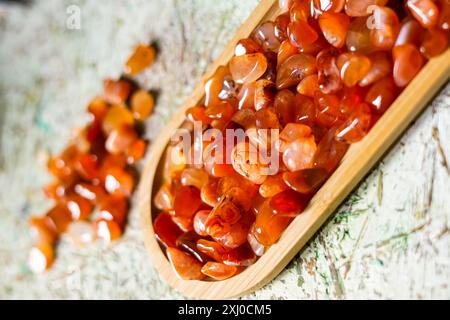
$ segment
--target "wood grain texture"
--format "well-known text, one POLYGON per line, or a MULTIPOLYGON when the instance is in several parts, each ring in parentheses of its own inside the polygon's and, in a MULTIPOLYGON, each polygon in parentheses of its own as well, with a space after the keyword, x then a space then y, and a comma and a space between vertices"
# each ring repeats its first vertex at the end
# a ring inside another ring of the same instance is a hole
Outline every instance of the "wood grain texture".
MULTIPOLYGON (((186 109, 201 102, 204 96, 203 89, 203 81, 199 83, 193 93, 180 107, 179 111, 174 115, 165 131, 161 134, 153 145, 142 175, 142 180, 139 192, 139 207, 146 246, 155 267, 169 284, 187 297, 210 299, 221 299, 241 296, 262 286, 278 275, 364 177, 423 109, 426 104, 448 80, 450 69, 450 49, 444 54, 430 61, 397 99, 363 141, 351 146, 338 169, 314 197, 307 209, 291 223, 277 244, 273 245, 256 263, 235 277, 221 282, 187 281, 179 279, 174 272, 154 236, 152 225, 152 196, 160 181, 154 177, 159 176, 160 162, 172 134, 184 121, 186 109)), ((211 65, 203 80, 208 79, 220 65, 226 65, 233 55, 235 45, 239 39, 247 37, 261 21, 273 19, 279 13, 276 0, 264 0, 239 30, 236 36, 225 49, 222 55, 211 65)))

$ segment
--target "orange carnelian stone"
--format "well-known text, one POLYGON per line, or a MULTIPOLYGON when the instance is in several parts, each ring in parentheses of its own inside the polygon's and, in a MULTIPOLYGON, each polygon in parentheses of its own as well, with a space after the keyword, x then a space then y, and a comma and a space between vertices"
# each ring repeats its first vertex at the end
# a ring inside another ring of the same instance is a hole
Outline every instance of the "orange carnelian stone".
POLYGON ((261 79, 257 81, 256 80, 255 89, 255 101, 254 105, 256 110, 260 110, 260 109, 268 107, 272 105, 275 97, 276 92, 276 88, 275 84, 271 81, 265 79, 261 79))
POLYGON ((109 135, 106 141, 105 146, 107 151, 112 154, 118 154, 122 153, 128 149, 134 141, 138 139, 138 136, 134 128, 130 126, 123 126, 113 130, 109 135))
POLYGON ((131 195, 134 189, 135 183, 133 176, 128 172, 126 170, 119 167, 110 167, 105 170, 104 175, 104 182, 105 190, 110 194, 128 197, 131 195))
POLYGON ((155 234, 158 240, 166 247, 175 247, 176 245, 177 238, 182 235, 183 231, 174 223, 171 216, 166 212, 162 212, 156 218, 153 225, 155 234))
POLYGON ((395 82, 398 87, 405 87, 416 75, 420 70, 424 63, 424 59, 421 54, 418 48, 411 44, 404 44, 406 45, 396 46, 393 50, 393 57, 394 61, 393 74, 395 82))
POLYGON ((235 56, 239 56, 249 54, 260 52, 262 52, 262 49, 260 45, 254 40, 250 38, 247 38, 239 40, 235 48, 235 56))
POLYGON ((283 175, 281 174, 277 174, 279 175, 270 176, 266 179, 264 183, 260 186, 259 190, 259 194, 264 198, 268 198, 272 197, 277 194, 288 189, 289 188, 283 180, 283 175))
POLYGON ((325 182, 328 177, 328 173, 325 169, 319 168, 312 168, 310 169, 306 169, 294 172, 285 172, 282 177, 286 185, 296 191, 300 193, 307 194, 313 193, 325 182))
POLYGON ((169 260, 171 263, 174 270, 178 276, 182 279, 187 280, 200 280, 205 277, 201 271, 202 265, 197 259, 193 257, 189 254, 175 248, 167 248, 166 252, 169 260))
POLYGON ((136 48, 134 52, 131 56, 126 63, 125 68, 126 73, 133 76, 138 74, 153 63, 155 58, 156 52, 154 47, 141 44, 136 48))
MULTIPOLYGON (((375 46, 372 43, 370 32, 370 30, 368 27, 368 19, 365 17, 360 17, 355 19, 351 22, 347 33, 346 44, 348 50, 352 52, 369 53, 375 50, 375 46)), ((354 0, 359 1, 361 0, 354 0)))
POLYGON ((270 199, 269 205, 273 210, 274 214, 286 216, 295 216, 304 210, 310 200, 309 196, 303 195, 305 194, 300 194, 294 190, 288 189, 276 195, 270 199))
POLYGON ((315 168, 322 168, 326 170, 330 173, 334 171, 337 167, 348 149, 349 145, 345 143, 336 140, 335 137, 336 132, 336 128, 331 128, 325 135, 322 139, 318 145, 316 153, 313 160, 315 168))
POLYGON ((128 82, 124 80, 115 80, 109 79, 104 81, 104 94, 105 98, 109 103, 114 104, 120 104, 125 102, 128 98, 132 90, 132 85, 128 82))
POLYGON ((381 79, 372 85, 365 98, 365 102, 369 103, 371 107, 375 109, 377 113, 383 114, 396 98, 398 94, 399 90, 396 85, 392 77, 389 77, 381 79))
POLYGON ((345 4, 345 0, 313 0, 314 6, 317 10, 328 12, 327 11, 335 12, 339 12, 343 9, 345 4))
POLYGON ((236 274, 238 270, 237 267, 233 266, 229 266, 221 263, 215 262, 208 262, 202 267, 201 272, 204 274, 216 280, 224 280, 229 278, 236 274))
POLYGON ((130 105, 133 112, 134 117, 139 120, 144 120, 149 117, 153 110, 154 106, 154 99, 151 93, 145 90, 140 89, 142 90, 138 90, 132 95, 130 105))
POLYGON ((277 58, 277 63, 278 67, 284 62, 291 56, 299 53, 298 49, 294 46, 293 46, 289 40, 286 40, 282 42, 278 51, 277 58))
POLYGON ((347 32, 350 24, 350 20, 347 15, 341 13, 337 13, 325 12, 319 16, 319 24, 325 38, 330 44, 337 48, 341 48, 345 45, 346 41, 347 32))
POLYGON ((340 111, 340 100, 338 96, 330 94, 324 94, 318 90, 315 95, 316 115, 316 119, 317 123, 325 127, 329 128, 343 121, 343 116, 340 111))
POLYGON ((439 9, 437 5, 431 0, 406 0, 406 6, 414 17, 415 17, 424 28, 431 28, 437 25, 439 18, 439 9))
POLYGON ((105 220, 117 222, 120 226, 123 226, 127 218, 128 202, 127 198, 119 196, 108 195, 101 199, 99 203, 99 217, 105 220))
POLYGON ((306 77, 302 80, 300 82, 297 87, 297 92, 303 95, 313 98, 315 94, 315 92, 319 90, 318 77, 317 73, 306 77))
POLYGON ((240 56, 236 56, 232 58, 229 65, 230 71, 234 81, 240 84, 252 82, 260 78, 266 71, 268 66, 268 62, 266 57, 261 53, 256 53, 252 54, 248 54, 240 56))
POLYGON ((202 236, 206 236, 208 235, 206 231, 206 222, 210 213, 210 210, 200 210, 195 214, 193 222, 193 226, 194 230, 198 235, 202 236))
POLYGON ((95 203, 101 200, 106 194, 106 192, 102 186, 98 185, 89 184, 89 183, 80 182, 75 185, 74 189, 75 193, 76 193, 82 197, 94 203, 95 203))
POLYGON ((212 77, 206 81, 205 86, 205 101, 204 103, 206 107, 211 107, 221 103, 221 101, 218 94, 222 91, 225 78, 230 75, 230 69, 226 66, 220 66, 212 77))
POLYGON ((178 248, 194 257, 200 262, 203 264, 210 260, 209 256, 197 249, 196 243, 200 236, 195 233, 190 231, 191 232, 186 232, 177 238, 176 244, 178 248))
POLYGON ((137 139, 132 143, 131 143, 125 151, 125 153, 127 156, 127 163, 131 165, 132 164, 134 164, 143 158, 145 154, 145 152, 147 148, 147 143, 142 139, 137 139))
POLYGON ((62 233, 65 232, 72 219, 71 213, 64 204, 58 204, 50 210, 47 214, 47 218, 48 216, 52 221, 55 226, 58 233, 62 233))
POLYGON ((432 30, 428 30, 424 37, 424 39, 420 46, 420 51, 425 57, 430 58, 434 57, 442 53, 447 49, 449 40, 447 32, 437 29, 432 30))
POLYGON ((228 251, 223 254, 223 263, 230 266, 242 267, 246 267, 252 265, 256 260, 256 256, 249 244, 243 244, 243 245, 228 251))
POLYGON ((367 16, 371 14, 370 7, 374 5, 379 6, 383 6, 389 1, 387 0, 347 0, 346 3, 345 7, 345 11, 349 16, 354 17, 360 17, 367 16))
POLYGON ((47 216, 43 216, 41 217, 31 217, 29 222, 33 236, 37 242, 42 242, 50 244, 54 244, 58 238, 58 234, 55 226, 52 220, 47 216))
POLYGON ((315 73, 316 69, 316 60, 314 56, 307 54, 301 53, 290 56, 284 63, 282 63, 278 70, 276 84, 278 90, 285 89, 294 86, 298 85, 299 82, 307 76, 315 73))
POLYGON ((340 70, 341 78, 343 82, 347 87, 351 87, 355 85, 367 75, 371 67, 371 63, 370 59, 363 55, 358 54, 354 53, 343 53, 338 57, 337 64, 340 70))
POLYGON ((65 198, 65 203, 67 207, 71 214, 72 220, 76 221, 77 220, 87 220, 90 216, 91 213, 93 209, 93 207, 92 203, 88 200, 78 195, 74 194, 73 194, 66 197, 65 198))
POLYGON ((290 23, 287 30, 288 36, 291 44, 298 48, 303 48, 314 43, 318 38, 318 34, 315 29, 310 26, 306 21, 301 20, 297 20, 290 23))
POLYGON ((217 181, 210 181, 202 187, 201 192, 201 200, 206 204, 212 207, 214 207, 219 201, 219 196, 217 192, 217 181))
POLYGON ((290 15, 289 13, 285 13, 280 15, 274 20, 275 25, 275 29, 274 31, 276 36, 280 42, 284 42, 287 38, 287 29, 290 22, 290 15))
POLYGON ((109 243, 121 237, 123 231, 121 227, 117 222, 113 220, 98 219, 94 221, 94 227, 98 238, 103 240, 105 243, 109 243))
POLYGON ((186 186, 182 186, 178 188, 174 201, 174 206, 175 216, 180 217, 188 218, 192 218, 201 206, 201 202, 200 193, 198 189, 194 187, 186 186))
POLYGON ((263 23, 255 29, 254 33, 254 37, 256 41, 260 44, 265 51, 272 51, 276 52, 280 46, 280 42, 275 32, 275 24, 269 21, 263 23))
POLYGON ((395 11, 390 8, 386 7, 374 7, 373 12, 375 21, 375 25, 372 29, 370 33, 372 44, 378 48, 382 50, 387 50, 391 49, 396 41, 398 34, 400 30, 400 23, 397 15, 395 11))
POLYGON ((123 105, 113 105, 108 111, 103 121, 102 126, 103 131, 107 134, 110 134, 113 130, 118 129, 124 126, 133 126, 134 122, 133 114, 123 105))
POLYGON ((101 98, 96 98, 90 102, 88 106, 88 111, 96 120, 101 121, 106 114, 108 110, 109 106, 106 101, 101 98))
POLYGON ((197 242, 197 249, 203 253, 207 255, 213 259, 218 262, 223 262, 223 256, 228 250, 220 244, 214 241, 207 240, 203 239, 199 239, 197 242))
POLYGON ((29 254, 28 261, 28 265, 31 270, 35 273, 41 273, 49 269, 53 262, 55 257, 54 250, 53 246, 51 244, 44 242, 39 242, 34 245, 29 254))
POLYGON ((357 106, 356 109, 350 116, 338 129, 336 133, 336 139, 343 142, 350 143, 355 143, 359 141, 366 136, 370 129, 372 124, 372 117, 370 107, 364 103, 357 106))
POLYGON ((318 84, 320 89, 323 93, 328 94, 336 92, 341 89, 342 85, 339 68, 337 66, 337 59, 339 55, 339 51, 334 48, 329 48, 319 52, 316 58, 316 64, 318 72, 318 84))
POLYGON ((369 85, 391 74, 392 66, 391 58, 384 52, 376 52, 369 55, 368 56, 371 62, 371 67, 367 74, 359 81, 359 85, 364 87, 369 85))

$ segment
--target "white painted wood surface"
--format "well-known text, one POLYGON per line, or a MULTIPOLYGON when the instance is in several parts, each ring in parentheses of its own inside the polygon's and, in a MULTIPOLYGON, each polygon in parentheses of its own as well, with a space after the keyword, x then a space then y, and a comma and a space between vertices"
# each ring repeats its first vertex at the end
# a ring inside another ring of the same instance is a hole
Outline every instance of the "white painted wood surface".
MULTIPOLYGON (((208 0, 64 1, 36 1, 32 8, 14 8, 0 9, 0 272, 0 298, 127 298, 150 299, 182 298, 161 281, 147 258, 139 229, 138 212, 132 209, 129 226, 123 239, 108 247, 100 244, 77 248, 65 240, 59 247, 57 262, 51 271, 41 276, 33 276, 26 267, 27 250, 31 244, 27 226, 28 215, 42 213, 50 204, 43 198, 40 187, 51 179, 45 172, 45 160, 50 152, 56 152, 66 143, 71 129, 86 122, 83 111, 89 99, 100 92, 102 78, 119 76, 124 61, 138 41, 158 41, 162 51, 154 67, 140 76, 139 81, 144 87, 161 90, 155 114, 147 123, 147 138, 154 138, 177 106, 188 94, 210 61, 219 54, 236 29, 257 4, 256 0, 212 1, 208 0), (66 7, 71 4, 79 5, 82 13, 81 31, 66 30, 66 7)), ((329 298, 333 299, 450 298, 450 206, 447 202, 450 189, 450 110, 450 85, 446 86, 426 111, 313 240, 272 283, 246 298, 301 299, 329 298)))

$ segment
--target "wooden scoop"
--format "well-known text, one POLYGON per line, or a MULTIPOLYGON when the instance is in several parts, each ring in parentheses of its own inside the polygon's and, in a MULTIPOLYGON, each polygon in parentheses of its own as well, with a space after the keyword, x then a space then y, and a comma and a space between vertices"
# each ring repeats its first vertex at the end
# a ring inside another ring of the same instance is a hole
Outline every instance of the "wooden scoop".
MULTIPOLYGON (((263 286, 279 274, 377 162, 442 86, 448 81, 450 73, 450 49, 443 54, 431 60, 427 64, 396 100, 365 138, 359 143, 352 145, 336 171, 315 195, 310 204, 287 228, 278 242, 269 248, 265 254, 254 264, 232 278, 222 281, 186 281, 178 278, 157 241, 154 235, 152 213, 157 212, 152 206, 152 200, 161 183, 163 155, 171 136, 185 121, 185 112, 187 108, 200 104, 204 96, 204 80, 199 83, 192 94, 173 116, 163 132, 153 144, 141 178, 139 194, 139 206, 146 247, 155 267, 163 278, 174 288, 189 298, 222 299, 241 296, 263 286)), ((209 79, 220 65, 226 65, 233 56, 236 43, 241 39, 248 37, 255 28, 263 21, 272 20, 279 14, 278 0, 263 0, 240 29, 221 55, 208 70, 204 79, 209 79)))

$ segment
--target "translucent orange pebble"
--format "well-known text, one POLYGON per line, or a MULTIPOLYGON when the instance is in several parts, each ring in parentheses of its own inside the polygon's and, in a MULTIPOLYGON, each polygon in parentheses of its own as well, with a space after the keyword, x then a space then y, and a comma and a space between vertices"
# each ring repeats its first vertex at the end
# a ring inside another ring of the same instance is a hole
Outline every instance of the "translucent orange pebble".
POLYGON ((370 59, 363 55, 358 54, 354 53, 343 53, 338 57, 337 64, 340 70, 341 78, 343 82, 347 87, 351 87, 355 85, 367 75, 371 67, 371 63, 370 59))
POLYGON ((297 87, 297 92, 303 95, 310 97, 314 97, 315 93, 315 92, 319 90, 318 77, 318 75, 314 74, 306 77, 302 80, 300 82, 297 87))
POLYGON ((393 52, 394 65, 393 70, 393 74, 395 82, 398 87, 405 87, 416 75, 420 70, 424 63, 424 59, 421 54, 418 48, 411 44, 407 44, 403 45, 394 47, 393 52))
POLYGON ((294 86, 298 85, 299 82, 307 76, 315 73, 316 69, 316 62, 314 56, 307 54, 301 53, 290 56, 284 63, 282 63, 278 70, 276 84, 278 90, 285 89, 294 86))
POLYGON ((391 58, 384 52, 377 52, 367 55, 371 62, 371 67, 367 74, 359 81, 359 85, 364 87, 369 85, 391 74, 392 69, 392 65, 391 58))
POLYGON ((326 170, 331 173, 335 170, 348 149, 349 145, 345 143, 336 140, 335 137, 336 132, 336 128, 331 128, 325 135, 322 139, 318 145, 316 153, 313 160, 315 168, 322 168, 326 170))
POLYGON ((41 273, 49 269, 53 263, 55 257, 54 250, 53 246, 51 244, 44 242, 39 242, 33 246, 29 254, 28 261, 28 265, 31 270, 35 273, 41 273))
POLYGON ((66 205, 68 209, 71 213, 72 220, 76 221, 77 220, 87 220, 90 216, 91 213, 93 209, 93 207, 92 203, 88 200, 78 195, 75 194, 67 196, 64 200, 66 205))
POLYGON ((155 234, 157 238, 160 242, 162 244, 166 247, 175 247, 177 239, 183 232, 173 221, 170 215, 166 212, 161 212, 157 217, 154 222, 154 228, 155 234))
POLYGON ((313 0, 314 6, 316 9, 321 11, 328 12, 339 12, 343 9, 345 4, 345 0, 313 0))
POLYGON ((260 109, 268 107, 272 105, 274 100, 275 96, 277 90, 274 82, 265 79, 261 79, 257 81, 256 80, 255 89, 255 101, 254 105, 256 110, 260 110, 260 109))
POLYGON ((104 81, 104 94, 105 98, 109 103, 114 104, 120 104, 125 102, 128 98, 132 90, 132 85, 128 82, 124 80, 115 80, 109 79, 104 81))
POLYGON ((196 259, 189 254, 182 251, 178 249, 169 247, 166 251, 168 258, 171 263, 173 268, 176 273, 181 279, 188 280, 200 280, 204 278, 202 271, 201 273, 202 268, 202 264, 196 259))
POLYGON ((314 43, 319 37, 317 32, 306 21, 298 20, 290 23, 287 30, 288 36, 291 44, 298 48, 303 48, 314 43))
POLYGON ((259 194, 263 197, 265 198, 269 198, 274 196, 279 193, 288 189, 289 188, 286 184, 283 179, 283 175, 281 174, 277 174, 279 175, 270 176, 266 179, 264 183, 260 186, 259 190, 259 194))
POLYGON ((262 47, 266 51, 277 51, 280 45, 280 41, 276 35, 275 30, 275 24, 269 21, 265 22, 255 29, 254 33, 254 37, 256 40, 262 47))
POLYGON ((370 33, 372 44, 376 47, 383 50, 387 50, 393 47, 398 35, 400 28, 400 24, 399 20, 395 11, 390 8, 386 7, 381 7, 377 6, 372 10, 376 20, 376 24, 372 29, 370 33))
POLYGON ((245 38, 247 39, 243 39, 239 40, 235 48, 235 56, 239 56, 249 54, 260 52, 262 52, 262 49, 260 45, 254 40, 250 38, 245 38))
POLYGON ((33 236, 36 242, 42 242, 50 244, 54 244, 58 238, 58 234, 55 226, 52 220, 47 216, 43 216, 41 217, 31 217, 29 222, 33 236))
POLYGON ((387 109, 394 101, 398 95, 399 90, 396 85, 392 77, 387 77, 381 79, 372 85, 365 98, 365 102, 369 103, 371 107, 375 109, 380 114, 384 113, 387 109))
POLYGON ((435 3, 431 0, 406 0, 406 6, 414 17, 415 17, 424 28, 431 28, 437 25, 439 18, 439 9, 435 3))
POLYGON ((68 226, 72 220, 72 216, 70 211, 69 211, 65 205, 61 204, 58 204, 50 210, 47 214, 47 217, 49 217, 55 226, 58 233, 62 233, 65 232, 68 226))
POLYGON ((348 0, 346 1, 345 10, 346 14, 352 17, 360 17, 367 16, 371 14, 370 7, 374 5, 379 6, 384 6, 389 1, 387 0, 348 0))
POLYGON ((134 120, 133 115, 130 110, 129 110, 123 105, 115 105, 110 108, 106 114, 102 124, 103 131, 107 134, 111 133, 113 130, 118 129, 125 126, 131 126, 134 124, 134 120))
POLYGON ((142 89, 135 92, 131 97, 131 109, 135 118, 139 120, 145 120, 152 113, 154 106, 154 100, 152 95, 147 91, 142 89))
POLYGON ((330 44, 337 48, 341 48, 345 45, 346 41, 347 32, 350 24, 350 20, 347 15, 342 13, 338 13, 324 12, 319 18, 319 24, 325 38, 330 44))
POLYGON ((315 192, 325 182, 329 175, 325 169, 319 168, 313 168, 309 169, 306 169, 294 172, 285 172, 282 176, 284 183, 291 188, 299 193, 308 194, 315 192))
POLYGON ((201 203, 200 193, 198 189, 194 187, 187 186, 179 187, 175 196, 174 205, 175 216, 180 217, 189 218, 193 218, 194 215, 200 207, 201 203))
POLYGON ((130 173, 123 169, 119 167, 111 167, 106 170, 104 180, 104 186, 106 191, 111 194, 128 197, 132 194, 135 186, 135 182, 133 177, 130 173))
POLYGON ((237 273, 238 269, 237 267, 233 266, 229 266, 221 263, 215 262, 208 262, 202 267, 201 272, 207 276, 211 277, 212 279, 219 280, 224 280, 229 278, 233 276, 237 273))
POLYGON ((252 82, 258 79, 266 72, 268 64, 267 59, 262 53, 256 53, 252 54, 248 54, 240 56, 236 56, 232 58, 229 65, 231 74, 233 78, 233 80, 240 84, 252 82))
POLYGON ((367 104, 363 103, 356 106, 355 110, 349 117, 338 129, 336 133, 336 139, 343 142, 348 143, 355 143, 359 141, 366 136, 370 129, 372 124, 372 116, 370 108, 367 104))
POLYGON ((113 220, 98 219, 94 221, 94 227, 98 238, 103 240, 105 243, 109 243, 121 237, 123 230, 122 232, 122 227, 117 222, 113 220))
POLYGON ((225 78, 230 75, 230 69, 226 66, 220 66, 212 77, 206 81, 205 86, 205 107, 211 107, 221 103, 221 99, 219 98, 219 94, 222 90, 225 78))
POLYGON ((131 56, 126 63, 125 68, 126 73, 133 76, 138 74, 148 67, 154 62, 156 53, 154 47, 141 44, 136 48, 134 52, 131 56))
POLYGON ((424 37, 424 39, 420 46, 420 51, 425 57, 430 58, 438 55, 442 53, 447 49, 448 45, 449 38, 446 32, 438 29, 434 29, 432 30, 428 30, 424 37))

